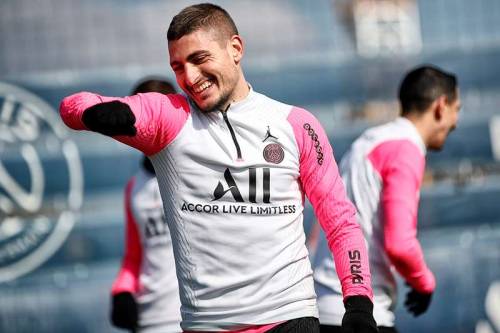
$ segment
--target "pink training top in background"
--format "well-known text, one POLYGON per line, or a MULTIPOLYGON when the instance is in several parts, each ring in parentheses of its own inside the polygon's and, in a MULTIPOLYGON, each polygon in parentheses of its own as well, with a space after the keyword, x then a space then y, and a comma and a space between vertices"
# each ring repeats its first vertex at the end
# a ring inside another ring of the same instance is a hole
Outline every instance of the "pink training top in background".
POLYGON ((382 180, 382 193, 381 198, 384 226, 384 248, 391 262, 408 283, 417 290, 424 293, 431 293, 435 288, 435 280, 431 271, 427 268, 420 245, 416 237, 417 233, 417 217, 419 197, 419 192, 425 167, 425 159, 420 148, 408 139, 387 141, 378 145, 367 157, 370 161, 382 180))
POLYGON ((126 292, 137 293, 140 288, 140 283, 139 279, 142 259, 142 250, 138 228, 133 215, 131 204, 131 194, 135 182, 135 178, 131 178, 127 184, 125 192, 125 206, 126 228, 125 255, 118 276, 115 280, 112 287, 112 295, 115 295, 121 292, 126 292))
MULTIPOLYGON (((412 123, 404 118, 399 118, 393 122, 367 130, 353 144, 342 160, 340 167, 342 176, 345 182, 348 196, 355 205, 358 213, 358 222, 362 229, 368 245, 372 282, 374 293, 374 316, 379 326, 394 327, 394 315, 393 310, 396 300, 396 281, 392 271, 392 266, 401 274, 405 281, 418 291, 424 293, 432 292, 435 287, 435 279, 425 262, 422 250, 417 239, 417 217, 420 188, 424 172, 426 149, 420 135, 412 123)), ((336 277, 336 264, 331 263, 325 243, 320 241, 315 260, 315 278, 320 314, 323 323, 330 325, 340 325, 343 314, 337 305, 342 301, 339 282, 336 277)))

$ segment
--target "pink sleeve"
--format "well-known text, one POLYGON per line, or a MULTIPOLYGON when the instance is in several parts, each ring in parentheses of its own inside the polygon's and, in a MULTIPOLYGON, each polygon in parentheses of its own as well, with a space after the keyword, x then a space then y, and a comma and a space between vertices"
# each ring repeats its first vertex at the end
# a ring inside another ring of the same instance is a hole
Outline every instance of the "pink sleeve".
POLYGON ((300 155, 300 178, 301 184, 314 209, 320 224, 324 231, 334 258, 336 269, 341 282, 344 299, 348 296, 359 295, 367 296, 372 299, 371 279, 366 246, 360 227, 356 220, 356 210, 346 195, 344 185, 340 177, 337 165, 333 156, 333 152, 326 135, 318 120, 308 112, 302 109, 294 108, 287 119, 292 124, 300 155))
POLYGON ((370 153, 369 158, 375 168, 379 173, 383 181, 382 202, 382 207, 384 226, 384 247, 392 263, 408 284, 418 291, 423 292, 432 292, 435 287, 435 279, 425 262, 423 253, 417 238, 417 217, 419 197, 419 191, 425 166, 425 157, 416 145, 408 140, 396 140, 383 143, 377 147, 370 153))
POLYGON ((134 178, 132 178, 127 185, 125 195, 126 230, 125 253, 120 271, 112 286, 112 295, 122 292, 127 292, 136 293, 139 289, 139 281, 142 258, 142 249, 138 229, 133 214, 131 204, 131 194, 134 182, 134 178))
POLYGON ((116 100, 128 104, 135 116, 136 120, 135 126, 137 130, 137 134, 133 137, 127 136, 116 136, 115 139, 126 144, 138 149, 147 155, 152 155, 158 152, 168 145, 176 136, 182 128, 187 118, 190 111, 188 102, 184 96, 178 94, 166 95, 158 93, 149 93, 139 94, 122 98, 114 97, 106 97, 87 92, 81 92, 64 98, 60 106, 60 114, 62 119, 67 126, 76 130, 84 130, 86 128, 82 121, 83 112, 88 108, 97 104, 116 100))

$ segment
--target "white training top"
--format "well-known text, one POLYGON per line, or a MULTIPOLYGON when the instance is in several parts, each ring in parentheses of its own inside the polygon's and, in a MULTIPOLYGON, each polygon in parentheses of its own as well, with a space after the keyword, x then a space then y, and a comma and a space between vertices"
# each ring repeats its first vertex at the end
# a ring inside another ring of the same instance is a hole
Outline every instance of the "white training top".
POLYGON ((364 295, 371 298, 369 267, 361 230, 355 219, 355 209, 347 198, 328 139, 321 125, 309 112, 274 100, 251 90, 246 98, 230 106, 227 111, 202 112, 183 95, 141 94, 123 98, 106 97, 84 92, 67 97, 61 104, 61 116, 67 125, 76 129, 86 129, 81 119, 86 108, 108 101, 119 101, 127 104, 134 115, 137 134, 133 136, 115 136, 118 140, 137 148, 150 157, 157 175, 167 222, 171 233, 181 300, 181 327, 187 331, 229 331, 276 323, 300 317, 317 316, 316 298, 303 227, 303 202, 306 194, 326 234, 341 277, 344 297, 352 295, 364 295))

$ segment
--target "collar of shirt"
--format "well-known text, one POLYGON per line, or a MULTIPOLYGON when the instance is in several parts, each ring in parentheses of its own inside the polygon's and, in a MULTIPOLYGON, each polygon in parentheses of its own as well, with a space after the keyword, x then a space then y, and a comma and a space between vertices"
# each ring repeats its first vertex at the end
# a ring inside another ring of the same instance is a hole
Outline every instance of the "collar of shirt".
POLYGON ((416 142, 421 150, 424 156, 426 155, 427 151, 425 144, 422 138, 414 124, 409 120, 406 118, 402 117, 398 117, 395 121, 398 125, 405 127, 407 127, 410 134, 412 136, 415 138, 416 142))

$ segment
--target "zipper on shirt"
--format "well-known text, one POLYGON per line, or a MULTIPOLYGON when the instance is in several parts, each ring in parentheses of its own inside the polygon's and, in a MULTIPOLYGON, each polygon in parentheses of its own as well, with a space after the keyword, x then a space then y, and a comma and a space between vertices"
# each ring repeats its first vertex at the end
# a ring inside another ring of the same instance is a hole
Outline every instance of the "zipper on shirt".
POLYGON ((221 111, 224 120, 226 124, 227 125, 236 148, 237 152, 237 156, 238 160, 242 160, 242 155, 240 146, 238 142, 234 131, 231 125, 227 116, 227 110, 229 109, 230 105, 228 105, 226 109, 222 111, 221 109, 221 111))

